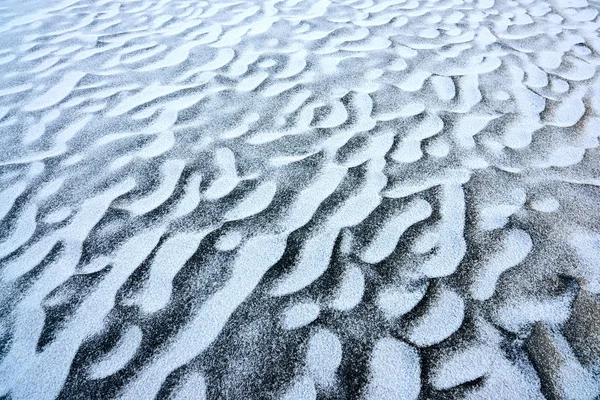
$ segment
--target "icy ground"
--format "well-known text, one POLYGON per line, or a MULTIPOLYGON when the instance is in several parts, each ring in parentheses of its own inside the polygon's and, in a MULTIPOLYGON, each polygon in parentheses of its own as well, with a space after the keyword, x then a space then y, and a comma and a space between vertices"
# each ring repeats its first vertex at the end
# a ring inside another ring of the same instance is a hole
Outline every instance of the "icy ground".
POLYGON ((0 3, 0 397, 13 400, 62 399, 444 399, 596 399, 600 394, 600 3, 596 0, 208 0, 76 0, 60 1, 5 0, 0 3))

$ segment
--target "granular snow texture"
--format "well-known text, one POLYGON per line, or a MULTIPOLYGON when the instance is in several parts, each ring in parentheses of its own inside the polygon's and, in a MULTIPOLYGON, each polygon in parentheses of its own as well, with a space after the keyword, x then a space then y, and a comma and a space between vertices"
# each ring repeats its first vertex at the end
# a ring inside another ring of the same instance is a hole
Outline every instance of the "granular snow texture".
POLYGON ((113 0, 0 1, 0 397, 13 400, 74 399, 544 399, 593 400, 600 395, 600 3, 595 0, 113 0))

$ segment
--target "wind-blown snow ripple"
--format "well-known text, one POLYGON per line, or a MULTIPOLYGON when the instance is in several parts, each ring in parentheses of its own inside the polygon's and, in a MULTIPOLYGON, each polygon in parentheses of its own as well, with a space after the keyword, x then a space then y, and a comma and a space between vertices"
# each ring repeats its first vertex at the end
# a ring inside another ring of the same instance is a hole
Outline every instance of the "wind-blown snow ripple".
POLYGON ((0 398, 16 399, 196 398, 233 399, 398 398, 593 399, 600 395, 600 152, 600 48, 598 2, 590 0, 505 1, 483 0, 269 0, 265 1, 69 0, 57 3, 7 0, 0 7, 0 398))

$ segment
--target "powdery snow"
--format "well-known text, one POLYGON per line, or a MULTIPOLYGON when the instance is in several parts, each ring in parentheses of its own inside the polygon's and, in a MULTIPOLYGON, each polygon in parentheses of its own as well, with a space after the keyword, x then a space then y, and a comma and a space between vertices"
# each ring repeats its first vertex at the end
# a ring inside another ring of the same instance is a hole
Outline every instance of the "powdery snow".
POLYGON ((512 399, 597 399, 600 395, 600 51, 600 4, 595 0, 68 0, 62 1, 4 0, 0 5, 0 398, 17 400, 72 399, 512 399))

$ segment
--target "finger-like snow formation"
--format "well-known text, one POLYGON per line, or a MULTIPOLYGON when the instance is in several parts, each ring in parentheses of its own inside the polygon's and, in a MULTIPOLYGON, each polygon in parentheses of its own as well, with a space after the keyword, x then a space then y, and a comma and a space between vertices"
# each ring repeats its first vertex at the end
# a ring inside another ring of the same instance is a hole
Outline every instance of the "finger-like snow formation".
POLYGON ((600 399, 600 3, 596 0, 199 0, 3 0, 0 9, 0 398, 19 400, 72 399, 600 399))

